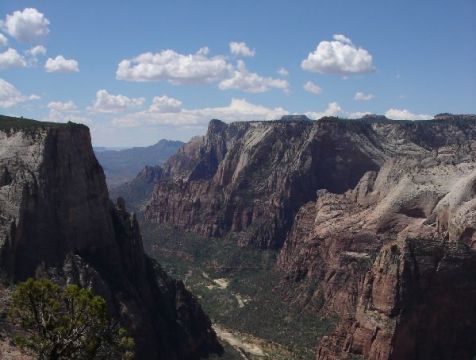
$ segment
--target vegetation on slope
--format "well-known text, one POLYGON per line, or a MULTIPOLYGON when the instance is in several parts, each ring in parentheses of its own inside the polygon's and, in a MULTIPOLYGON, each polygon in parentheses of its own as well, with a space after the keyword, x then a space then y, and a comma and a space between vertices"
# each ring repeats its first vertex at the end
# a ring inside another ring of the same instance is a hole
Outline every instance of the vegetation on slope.
MULTIPOLYGON (((179 232, 170 226, 146 223, 142 225, 144 244, 147 252, 161 263, 164 269, 172 275, 183 280, 188 288, 198 297, 204 309, 215 324, 242 338, 255 338, 261 340, 256 343, 269 357, 258 356, 255 358, 292 359, 314 359, 315 349, 320 337, 331 332, 334 324, 334 319, 322 318, 312 311, 297 305, 289 304, 284 300, 291 289, 284 290, 280 285, 281 274, 273 269, 277 253, 273 251, 264 251, 248 248, 239 248, 232 239, 207 239, 188 233, 179 232)), ((228 352, 226 359, 240 358, 228 352)))
POLYGON ((131 181, 114 187, 109 190, 109 194, 112 199, 116 199, 122 197, 125 201, 129 210, 135 213, 141 217, 142 215, 142 211, 150 197, 155 186, 155 183, 151 182, 146 179, 140 177, 136 177, 131 181))
POLYGON ((57 128, 69 126, 76 126, 85 127, 85 125, 70 122, 66 123, 46 122, 29 119, 23 118, 13 117, 2 115, 0 115, 0 130, 6 131, 11 130, 34 130, 40 128, 57 128))
POLYGON ((81 359, 132 359, 134 343, 132 339, 128 337, 126 331, 118 327, 116 323, 109 318, 106 302, 102 297, 93 294, 90 289, 80 288, 75 285, 67 285, 64 289, 47 279, 41 279, 35 280, 30 278, 25 282, 18 284, 13 292, 9 315, 12 322, 20 328, 20 332, 15 338, 16 345, 42 360, 81 359))

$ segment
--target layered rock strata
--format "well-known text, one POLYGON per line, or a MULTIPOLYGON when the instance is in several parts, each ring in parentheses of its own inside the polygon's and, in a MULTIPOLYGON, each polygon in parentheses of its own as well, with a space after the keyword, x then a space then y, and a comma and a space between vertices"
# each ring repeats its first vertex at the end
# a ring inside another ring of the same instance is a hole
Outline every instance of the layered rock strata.
POLYGON ((369 117, 358 120, 327 118, 312 122, 300 117, 281 121, 226 124, 216 120, 210 123, 207 134, 191 141, 166 163, 144 215, 148 221, 172 224, 181 229, 209 236, 231 236, 241 245, 281 249, 277 266, 288 274, 286 280, 301 283, 303 291, 293 295, 293 300, 322 312, 339 314, 341 322, 334 334, 322 340, 318 350, 317 359, 344 359, 355 353, 370 359, 471 359, 476 353, 473 335, 476 331, 476 196, 476 117, 443 114, 430 121, 391 121, 383 117, 369 117))

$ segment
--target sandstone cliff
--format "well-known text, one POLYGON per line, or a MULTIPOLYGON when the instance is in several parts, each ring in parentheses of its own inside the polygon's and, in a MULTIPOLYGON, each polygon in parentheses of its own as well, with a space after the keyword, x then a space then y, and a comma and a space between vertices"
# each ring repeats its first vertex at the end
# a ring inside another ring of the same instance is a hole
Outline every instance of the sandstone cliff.
POLYGON ((207 236, 221 236, 233 234, 241 245, 251 244, 263 248, 280 248, 292 224, 295 214, 302 205, 315 198, 316 189, 325 188, 335 192, 341 192, 353 187, 365 172, 376 169, 377 165, 372 158, 373 144, 372 133, 356 134, 363 146, 357 148, 349 136, 339 137, 340 128, 360 125, 328 121, 315 122, 302 121, 251 122, 226 124, 218 120, 211 120, 206 136, 195 139, 182 147, 164 166, 165 178, 158 183, 145 213, 147 221, 172 223, 180 228, 194 231, 207 236), (346 158, 347 153, 352 153, 352 158, 346 158))
POLYGON ((370 359, 471 359, 476 353, 476 239, 476 117, 443 115, 432 121, 391 121, 382 117, 371 117, 359 120, 322 119, 316 122, 294 119, 285 121, 224 124, 218 120, 211 121, 207 134, 188 143, 164 165, 164 177, 159 180, 145 214, 148 221, 164 222, 209 236, 233 236, 242 245, 282 248, 277 265, 287 273, 287 280, 302 284, 302 293, 292 294, 293 300, 320 311, 340 314, 341 324, 333 335, 322 340, 317 353, 317 359, 345 359, 351 354, 361 354, 370 359))
POLYGON ((5 282, 14 283, 36 274, 47 274, 61 281, 78 283, 83 286, 88 286, 107 299, 111 311, 130 331, 136 341, 137 359, 194 359, 220 349, 209 320, 191 294, 184 288, 183 284, 168 277, 161 268, 144 254, 140 232, 135 217, 127 212, 122 201, 115 205, 110 202, 102 169, 94 156, 87 127, 70 123, 66 124, 50 124, 15 118, 0 117, 0 271, 5 282))

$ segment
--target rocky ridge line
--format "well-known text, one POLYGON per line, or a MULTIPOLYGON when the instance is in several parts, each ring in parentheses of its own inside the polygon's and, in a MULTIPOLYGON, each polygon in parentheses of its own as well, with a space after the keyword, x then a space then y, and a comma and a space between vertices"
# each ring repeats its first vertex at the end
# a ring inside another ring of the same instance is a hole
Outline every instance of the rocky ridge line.
POLYGON ((206 134, 187 143, 165 165, 145 214, 147 221, 172 224, 178 228, 208 236, 231 236, 241 245, 281 249, 278 266, 287 273, 287 280, 300 283, 303 291, 293 295, 293 300, 322 312, 337 313, 342 317, 341 324, 333 335, 321 341, 317 355, 318 360, 347 358, 352 354, 361 354, 370 359, 471 359, 476 353, 472 335, 476 329, 476 254, 475 194, 476 184, 476 116, 442 114, 429 121, 392 121, 382 117, 369 117, 359 120, 325 118, 315 122, 290 119, 283 121, 236 123, 227 124, 213 119, 206 134))

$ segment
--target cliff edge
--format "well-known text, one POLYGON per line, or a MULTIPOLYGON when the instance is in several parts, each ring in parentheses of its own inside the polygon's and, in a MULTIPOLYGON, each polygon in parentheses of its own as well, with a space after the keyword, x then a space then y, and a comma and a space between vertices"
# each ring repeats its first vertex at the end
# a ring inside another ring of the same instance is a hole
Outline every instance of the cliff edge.
POLYGON ((12 284, 38 274, 54 277, 60 281, 77 283, 91 288, 107 300, 112 315, 116 316, 135 338, 137 359, 197 359, 211 352, 220 352, 221 348, 211 327, 210 321, 192 295, 187 291, 182 283, 171 278, 154 262, 144 254, 140 231, 135 217, 127 212, 122 201, 114 205, 110 202, 103 171, 93 154, 88 127, 82 125, 46 123, 1 116, 0 121, 0 270, 4 283, 12 284))

